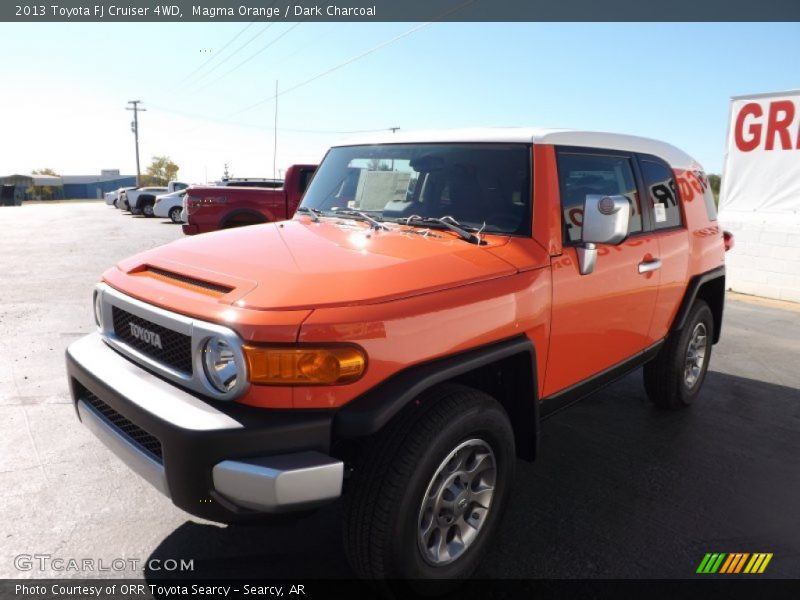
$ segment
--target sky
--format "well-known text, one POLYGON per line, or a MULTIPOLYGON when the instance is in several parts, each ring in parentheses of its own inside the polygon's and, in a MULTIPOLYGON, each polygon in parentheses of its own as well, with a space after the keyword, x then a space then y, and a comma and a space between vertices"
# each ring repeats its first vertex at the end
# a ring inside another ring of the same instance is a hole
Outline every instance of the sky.
POLYGON ((155 155, 169 155, 180 167, 179 178, 190 183, 221 178, 225 163, 234 177, 270 177, 273 173, 275 86, 278 81, 276 174, 293 163, 318 162, 332 143, 366 130, 499 126, 565 127, 633 134, 669 141, 698 159, 710 174, 721 170, 730 96, 800 88, 800 23, 734 24, 649 24, 437 23, 422 27, 417 23, 140 23, 0 24, 2 46, 0 94, 0 176, 51 167, 61 175, 97 174, 104 168, 135 174, 134 141, 126 101, 139 99, 147 110, 139 115, 142 171, 155 155))

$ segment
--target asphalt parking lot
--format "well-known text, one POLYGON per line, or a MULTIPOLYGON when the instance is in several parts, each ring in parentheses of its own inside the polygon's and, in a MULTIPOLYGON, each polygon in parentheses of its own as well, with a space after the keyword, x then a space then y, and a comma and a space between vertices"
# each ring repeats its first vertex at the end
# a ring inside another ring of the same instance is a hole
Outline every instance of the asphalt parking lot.
MULTIPOLYGON (((542 423, 541 458, 534 464, 520 463, 512 501, 496 543, 480 568, 479 576, 521 578, 690 578, 706 552, 773 552, 765 577, 800 577, 800 307, 728 298, 721 344, 714 348, 711 367, 700 402, 688 410, 668 414, 654 409, 645 398, 639 371, 542 423)), ((24 554, 103 559, 193 558, 196 576, 350 577, 339 537, 339 505, 334 505, 299 522, 266 526, 226 527, 197 520, 177 509, 125 467, 77 421, 68 396, 63 355, 67 344, 92 330, 91 289, 104 269, 132 253, 182 237, 180 227, 161 220, 127 216, 100 203, 65 203, 0 209, 0 324, 4 353, 0 370, 0 578, 81 575, 48 570, 19 571, 13 557, 24 554)), ((101 575, 158 577, 158 573, 124 570, 101 575)))

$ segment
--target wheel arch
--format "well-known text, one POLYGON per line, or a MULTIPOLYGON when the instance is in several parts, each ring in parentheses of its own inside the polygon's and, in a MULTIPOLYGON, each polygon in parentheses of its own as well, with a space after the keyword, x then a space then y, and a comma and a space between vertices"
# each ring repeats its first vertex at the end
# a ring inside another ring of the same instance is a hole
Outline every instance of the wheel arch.
POLYGON ((525 335, 512 338, 404 369, 346 405, 335 414, 332 433, 334 442, 362 438, 375 434, 391 421, 401 410, 426 390, 447 382, 460 383, 480 390, 494 397, 504 408, 508 414, 514 431, 517 457, 533 461, 537 453, 539 433, 539 404, 536 368, 536 352, 533 343, 525 335))
POLYGON ((713 343, 716 344, 720 340, 725 294, 725 267, 721 266, 708 272, 697 275, 691 278, 678 311, 672 324, 671 331, 677 331, 683 328, 693 305, 698 298, 705 301, 711 310, 714 320, 714 332, 713 343))
POLYGON ((136 207, 139 209, 143 208, 147 204, 155 204, 156 195, 151 194, 140 194, 136 200, 136 207))

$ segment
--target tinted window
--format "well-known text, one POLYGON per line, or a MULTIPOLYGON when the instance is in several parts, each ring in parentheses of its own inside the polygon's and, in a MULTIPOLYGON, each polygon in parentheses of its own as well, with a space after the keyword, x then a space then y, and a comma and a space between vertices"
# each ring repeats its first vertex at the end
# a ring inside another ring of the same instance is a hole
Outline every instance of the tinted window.
POLYGON ((653 210, 654 223, 655 229, 663 229, 680 226, 682 224, 678 190, 673 173, 666 165, 648 160, 642 160, 641 166, 646 188, 653 210))
POLYGON ((305 169, 300 172, 299 179, 299 191, 301 194, 304 193, 308 186, 308 184, 314 174, 315 169, 305 169))
POLYGON ((705 173, 699 171, 695 173, 702 185, 704 192, 704 200, 708 217, 710 221, 717 221, 717 208, 715 199, 709 180, 705 173))
POLYGON ((620 195, 627 197, 631 204, 631 214, 629 222, 629 233, 642 232, 642 219, 638 195, 630 159, 625 157, 583 154, 561 153, 558 160, 561 202, 564 227, 564 241, 570 243, 581 242, 583 209, 586 197, 591 194, 620 195))
POLYGON ((310 184, 302 206, 332 213, 339 208, 368 212, 373 218, 404 221, 413 215, 435 218, 450 216, 463 226, 491 233, 529 235, 531 222, 530 146, 518 144, 465 143, 421 144, 387 144, 337 147, 330 150, 310 184))

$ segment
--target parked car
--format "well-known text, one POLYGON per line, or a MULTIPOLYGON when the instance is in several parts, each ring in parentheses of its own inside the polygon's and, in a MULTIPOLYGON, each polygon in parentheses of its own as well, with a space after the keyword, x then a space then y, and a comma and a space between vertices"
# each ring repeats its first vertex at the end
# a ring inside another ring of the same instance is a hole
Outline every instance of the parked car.
POLYGON ((156 196, 155 203, 153 207, 153 212, 154 216, 165 218, 169 218, 174 223, 181 223, 182 205, 187 189, 185 188, 180 190, 169 193, 156 196))
POLYGON ((166 187, 141 187, 134 190, 127 191, 125 195, 128 210, 134 215, 141 214, 147 217, 154 217, 153 209, 156 196, 177 191, 187 188, 188 184, 177 181, 170 181, 166 187))
POLYGON ((316 165, 293 165, 287 171, 283 188, 273 189, 254 186, 248 187, 239 184, 222 186, 190 186, 184 200, 185 207, 183 233, 190 235, 211 231, 286 219, 292 216, 300 201, 304 192, 316 169, 316 165))
POLYGON ((678 409, 703 400, 701 392, 714 345, 720 339, 725 289, 725 242, 706 175, 693 157, 666 143, 633 136, 560 130, 502 129, 405 133, 365 138, 334 147, 326 154, 293 220, 185 239, 135 255, 105 272, 93 295, 98 331, 73 343, 66 353, 72 396, 80 419, 128 465, 188 513, 216 522, 253 521, 275 513, 306 512, 344 495, 344 550, 356 573, 365 577, 460 579, 471 574, 486 553, 511 495, 516 460, 536 458, 543 418, 643 364, 644 391, 657 408, 678 409))
POLYGON ((120 195, 123 191, 135 189, 135 187, 123 187, 112 191, 105 194, 105 201, 107 205, 112 205, 116 207, 117 201, 120 195))

